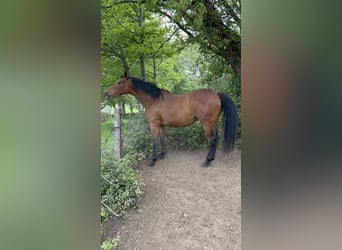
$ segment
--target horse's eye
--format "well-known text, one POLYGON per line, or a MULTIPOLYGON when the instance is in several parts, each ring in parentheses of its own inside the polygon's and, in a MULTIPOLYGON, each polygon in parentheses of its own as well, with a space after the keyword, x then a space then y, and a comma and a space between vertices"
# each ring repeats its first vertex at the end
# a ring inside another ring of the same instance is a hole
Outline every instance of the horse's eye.
POLYGON ((118 82, 118 84, 121 84, 121 82, 118 82))

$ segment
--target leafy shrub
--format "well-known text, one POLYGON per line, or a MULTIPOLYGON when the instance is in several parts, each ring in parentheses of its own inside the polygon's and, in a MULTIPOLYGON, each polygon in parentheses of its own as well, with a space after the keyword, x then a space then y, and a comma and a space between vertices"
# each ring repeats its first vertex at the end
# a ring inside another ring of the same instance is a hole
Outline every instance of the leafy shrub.
POLYGON ((123 150, 124 154, 129 154, 136 153, 144 156, 145 158, 151 155, 152 151, 152 136, 150 131, 149 124, 145 117, 145 113, 138 113, 136 114, 129 114, 124 117, 123 126, 123 146, 124 146, 123 150))
POLYGON ((208 142, 200 123, 196 122, 190 126, 181 128, 167 128, 166 131, 166 143, 168 148, 171 149, 192 150, 207 149, 208 145, 208 142))
POLYGON ((101 243, 101 250, 112 250, 116 249, 118 244, 119 238, 119 236, 117 236, 117 237, 111 240, 107 240, 101 243))
POLYGON ((128 208, 137 206, 143 194, 142 187, 143 183, 137 179, 136 174, 133 168, 142 158, 142 155, 136 154, 126 155, 123 159, 119 160, 115 159, 111 150, 103 149, 101 159, 101 205, 102 203, 101 216, 102 219, 107 219, 109 215, 120 216, 124 215, 124 210, 128 208))

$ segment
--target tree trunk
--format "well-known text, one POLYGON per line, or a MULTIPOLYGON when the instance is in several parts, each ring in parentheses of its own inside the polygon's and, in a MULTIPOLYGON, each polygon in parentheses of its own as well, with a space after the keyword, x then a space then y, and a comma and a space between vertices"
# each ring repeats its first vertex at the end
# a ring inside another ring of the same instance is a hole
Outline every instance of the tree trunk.
MULTIPOLYGON (((139 6, 138 18, 138 22, 141 29, 140 39, 140 43, 143 47, 145 39, 144 30, 144 11, 142 6, 139 6)), ((146 81, 146 76, 145 61, 145 57, 143 53, 142 52, 139 57, 141 73, 142 80, 146 81)), ((141 114, 143 112, 143 108, 141 103, 137 100, 137 104, 138 110, 141 114)))
MULTIPOLYGON (((145 40, 144 27, 144 11, 142 6, 139 6, 139 17, 138 15, 139 21, 139 25, 141 29, 140 38, 140 43, 143 47, 144 45, 145 40)), ((141 72, 141 74, 142 80, 146 81, 146 76, 145 61, 145 57, 144 53, 141 53, 139 57, 141 72)))
POLYGON ((125 71, 128 73, 129 73, 129 66, 127 62, 126 55, 123 48, 122 48, 121 44, 118 44, 120 52, 120 59, 121 59, 124 70, 125 71))
POLYGON ((139 58, 140 62, 140 66, 141 70, 142 80, 146 81, 146 73, 145 62, 145 58, 142 54, 139 58))

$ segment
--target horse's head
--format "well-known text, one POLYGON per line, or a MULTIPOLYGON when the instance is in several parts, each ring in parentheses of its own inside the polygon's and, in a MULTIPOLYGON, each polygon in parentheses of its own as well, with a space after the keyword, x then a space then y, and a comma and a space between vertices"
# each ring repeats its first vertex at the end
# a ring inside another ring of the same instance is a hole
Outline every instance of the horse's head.
POLYGON ((108 99, 119 96, 125 94, 129 93, 131 84, 131 80, 128 76, 127 72, 125 71, 124 75, 119 78, 112 86, 110 86, 104 94, 107 98, 108 99))

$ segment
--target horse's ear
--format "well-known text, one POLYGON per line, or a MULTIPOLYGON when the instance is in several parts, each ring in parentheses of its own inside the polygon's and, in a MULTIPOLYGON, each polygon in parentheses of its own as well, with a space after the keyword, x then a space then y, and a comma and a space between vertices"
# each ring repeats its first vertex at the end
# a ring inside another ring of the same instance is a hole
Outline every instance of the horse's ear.
POLYGON ((127 80, 128 78, 128 74, 126 70, 124 72, 124 76, 127 80))

